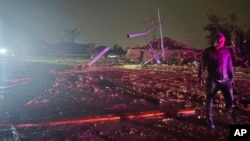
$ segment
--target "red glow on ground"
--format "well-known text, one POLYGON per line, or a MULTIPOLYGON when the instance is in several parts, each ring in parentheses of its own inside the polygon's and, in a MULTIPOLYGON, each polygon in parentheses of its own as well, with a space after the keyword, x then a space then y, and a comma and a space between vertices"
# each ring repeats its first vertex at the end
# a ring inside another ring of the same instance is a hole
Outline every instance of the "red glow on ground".
POLYGON ((194 115, 195 114, 195 110, 194 109, 191 109, 187 110, 181 110, 177 112, 177 115, 194 115))
POLYGON ((35 123, 31 124, 33 123, 27 124, 18 124, 14 126, 18 127, 30 127, 45 126, 54 126, 58 125, 73 124, 79 124, 91 122, 107 121, 112 120, 119 120, 120 118, 119 116, 115 116, 113 117, 99 117, 89 118, 85 118, 73 120, 57 121, 48 122, 44 123, 37 123, 33 124, 35 123))
MULTIPOLYGON (((31 127, 48 126, 64 125, 67 124, 79 124, 92 122, 109 121, 115 120, 128 119, 148 118, 153 117, 162 117, 166 114, 164 112, 154 111, 152 112, 142 113, 133 115, 119 116, 106 116, 102 117, 98 116, 99 117, 94 117, 78 119, 71 120, 59 121, 55 121, 40 123, 27 123, 13 125, 16 127, 31 127)), ((0 124, 0 128, 2 126, 10 126, 14 124, 0 124)))
POLYGON ((147 113, 141 114, 134 118, 143 118, 156 117, 160 117, 165 115, 165 113, 163 112, 156 112, 152 113, 147 113))

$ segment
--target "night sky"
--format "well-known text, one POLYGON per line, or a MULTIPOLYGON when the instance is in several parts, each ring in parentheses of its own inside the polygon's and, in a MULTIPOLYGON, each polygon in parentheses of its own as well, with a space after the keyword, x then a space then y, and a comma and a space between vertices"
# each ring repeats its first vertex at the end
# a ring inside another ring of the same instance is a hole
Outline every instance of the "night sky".
MULTIPOLYGON (((123 48, 146 44, 146 40, 142 37, 130 39, 126 38, 126 34, 143 32, 152 25, 152 19, 157 19, 157 9, 160 9, 162 24, 163 36, 172 38, 192 47, 201 48, 208 46, 205 37, 208 34, 202 29, 208 22, 206 15, 209 11, 213 11, 226 18, 228 18, 231 13, 235 13, 238 18, 239 24, 245 27, 250 18, 250 0, 0 0, 0 40, 2 45, 22 46, 26 45, 32 41, 37 40, 44 41, 55 44, 59 43, 64 34, 64 29, 75 29, 82 30, 82 34, 74 42, 85 44, 92 43, 96 45, 107 45, 112 46, 116 43, 123 48)), ((155 34, 149 35, 149 38, 155 37, 159 38, 159 33, 157 30, 155 34)))

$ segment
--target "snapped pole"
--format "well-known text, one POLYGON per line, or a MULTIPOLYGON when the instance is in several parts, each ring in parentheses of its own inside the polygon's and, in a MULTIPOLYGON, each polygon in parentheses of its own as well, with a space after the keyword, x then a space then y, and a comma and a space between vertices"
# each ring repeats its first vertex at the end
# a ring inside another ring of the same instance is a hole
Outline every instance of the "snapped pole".
POLYGON ((158 16, 159 24, 160 36, 161 42, 162 56, 162 60, 165 61, 165 51, 163 41, 162 29, 161 25, 160 12, 159 7, 158 9, 158 16))

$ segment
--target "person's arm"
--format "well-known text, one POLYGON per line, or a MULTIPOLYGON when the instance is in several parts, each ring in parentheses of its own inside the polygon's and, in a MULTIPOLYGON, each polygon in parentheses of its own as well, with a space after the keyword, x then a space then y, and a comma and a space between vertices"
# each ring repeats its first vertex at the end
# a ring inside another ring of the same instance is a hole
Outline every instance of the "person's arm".
POLYGON ((206 65, 205 58, 205 52, 204 52, 200 60, 198 71, 198 74, 199 84, 202 85, 204 84, 204 73, 206 65))
POLYGON ((228 72, 229 78, 233 84, 234 82, 234 69, 231 53, 228 59, 228 72))

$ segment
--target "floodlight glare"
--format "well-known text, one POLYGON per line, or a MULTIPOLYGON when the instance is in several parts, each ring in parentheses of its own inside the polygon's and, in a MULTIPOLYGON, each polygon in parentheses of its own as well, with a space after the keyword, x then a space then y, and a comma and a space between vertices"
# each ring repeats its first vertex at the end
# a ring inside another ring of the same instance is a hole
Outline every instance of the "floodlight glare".
POLYGON ((6 54, 7 52, 8 51, 4 48, 0 48, 0 54, 6 54))

